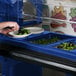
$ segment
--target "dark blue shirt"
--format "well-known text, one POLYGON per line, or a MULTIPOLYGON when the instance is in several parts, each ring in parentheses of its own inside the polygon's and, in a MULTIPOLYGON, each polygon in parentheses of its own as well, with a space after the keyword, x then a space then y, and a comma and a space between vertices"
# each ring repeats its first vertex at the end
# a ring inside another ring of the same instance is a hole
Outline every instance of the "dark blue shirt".
POLYGON ((0 0, 0 22, 5 21, 15 21, 19 18, 22 18, 22 2, 23 4, 22 0, 0 0))

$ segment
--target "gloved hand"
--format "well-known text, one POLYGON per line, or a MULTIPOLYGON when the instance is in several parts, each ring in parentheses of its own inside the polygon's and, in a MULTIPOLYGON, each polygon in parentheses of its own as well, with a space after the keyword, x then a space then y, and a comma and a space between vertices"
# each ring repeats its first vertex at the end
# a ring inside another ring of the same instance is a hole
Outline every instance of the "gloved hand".
POLYGON ((7 34, 10 32, 14 31, 19 30, 19 25, 15 22, 3 22, 1 23, 0 24, 0 29, 1 27, 0 33, 7 34), (6 28, 8 29, 3 29, 7 27, 10 27, 12 29, 6 28))

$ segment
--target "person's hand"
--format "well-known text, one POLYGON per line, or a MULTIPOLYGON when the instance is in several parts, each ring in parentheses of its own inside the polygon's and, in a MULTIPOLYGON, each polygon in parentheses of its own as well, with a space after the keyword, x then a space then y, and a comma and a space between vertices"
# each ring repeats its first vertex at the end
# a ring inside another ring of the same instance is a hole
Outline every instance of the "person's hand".
POLYGON ((8 34, 10 32, 14 31, 19 30, 19 25, 15 22, 4 22, 2 23, 3 27, 3 28, 8 27, 14 27, 10 29, 2 29, 0 32, 4 34, 8 34))

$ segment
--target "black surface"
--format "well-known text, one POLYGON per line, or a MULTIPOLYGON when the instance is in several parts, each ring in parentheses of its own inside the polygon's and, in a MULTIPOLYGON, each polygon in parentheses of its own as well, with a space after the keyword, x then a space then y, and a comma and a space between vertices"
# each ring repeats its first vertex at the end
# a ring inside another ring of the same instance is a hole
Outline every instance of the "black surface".
POLYGON ((42 53, 30 50, 19 47, 10 45, 2 44, 0 48, 0 49, 2 52, 0 54, 5 56, 13 58, 18 60, 27 61, 33 63, 35 63, 43 66, 46 67, 52 68, 57 70, 65 72, 76 73, 76 72, 68 69, 68 70, 64 68, 60 68, 55 66, 52 66, 52 65, 41 62, 36 61, 32 59, 32 60, 26 58, 20 57, 19 57, 12 55, 12 53, 16 53, 29 56, 32 57, 40 59, 47 61, 55 62, 61 64, 73 67, 76 67, 76 62, 72 61, 62 58, 56 56, 50 55, 49 55, 42 53))

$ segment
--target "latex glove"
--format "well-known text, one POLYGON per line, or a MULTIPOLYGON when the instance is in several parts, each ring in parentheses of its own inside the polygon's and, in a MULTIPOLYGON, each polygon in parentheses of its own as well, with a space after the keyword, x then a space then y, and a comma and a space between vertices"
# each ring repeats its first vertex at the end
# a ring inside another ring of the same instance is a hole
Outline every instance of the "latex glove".
POLYGON ((4 23, 0 23, 2 30, 1 28, 0 33, 7 34, 10 32, 14 31, 19 30, 19 25, 15 22, 2 22, 4 23), (2 29, 6 27, 14 27, 11 29, 2 29))

